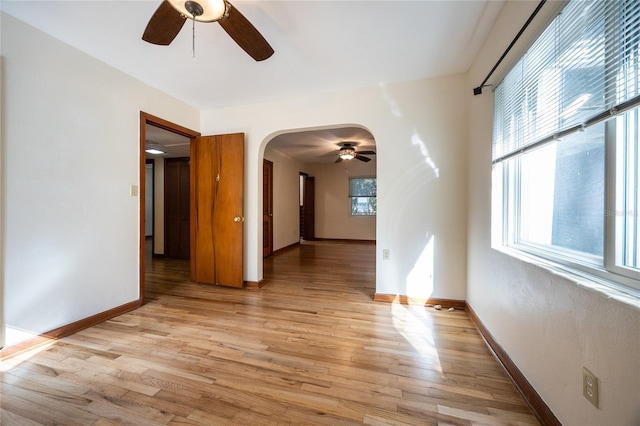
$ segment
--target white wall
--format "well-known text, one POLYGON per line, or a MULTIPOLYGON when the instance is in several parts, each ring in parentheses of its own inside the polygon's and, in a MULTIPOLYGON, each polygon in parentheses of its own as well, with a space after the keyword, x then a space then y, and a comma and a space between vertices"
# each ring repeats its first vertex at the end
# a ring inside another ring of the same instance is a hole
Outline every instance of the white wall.
POLYGON ((201 112, 201 134, 217 134, 241 131, 246 133, 245 236, 245 280, 258 281, 262 278, 262 211, 262 163, 264 147, 271 138, 282 132, 330 126, 362 125, 375 136, 377 151, 378 205, 377 228, 377 293, 400 294, 418 297, 436 297, 464 299, 466 294, 466 189, 467 179, 465 151, 467 114, 465 93, 468 89, 465 77, 459 75, 313 96, 276 102, 201 112), (390 249, 390 259, 382 261, 382 249, 390 249))
POLYGON ((10 16, 2 13, 1 30, 3 68, 3 158, 2 179, 4 186, 1 215, 5 234, 2 243, 4 303, 7 325, 37 333, 48 331, 139 298, 139 198, 129 196, 129 185, 139 185, 139 114, 141 110, 194 129, 200 128, 198 111, 32 28, 10 16))
POLYGON ((376 240, 376 216, 352 216, 350 198, 348 197, 349 185, 349 177, 376 177, 376 160, 365 163, 357 160, 352 160, 347 162, 311 165, 311 175, 315 177, 315 238, 367 240, 376 240))
POLYGON ((299 173, 307 171, 307 167, 302 163, 285 154, 270 148, 266 146, 264 158, 273 162, 273 251, 277 250, 299 242, 299 173))
MULTIPOLYGON (((4 144, 5 136, 4 131, 5 127, 3 122, 0 128, 0 278, 4 275, 4 259, 2 241, 4 241, 4 210, 3 205, 4 201, 4 182, 5 178, 4 165, 4 144)), ((4 303, 3 297, 4 291, 1 279, 0 280, 0 348, 3 348, 5 344, 5 326, 4 303)), ((4 69, 3 58, 0 51, 0 118, 4 117, 3 110, 3 87, 4 83, 3 70, 4 69)), ((1 19, 0 21, 0 33, 1 31, 1 19)), ((0 5, 0 12, 1 10, 1 3, 0 5)))
MULTIPOLYGON (((470 104, 469 172, 468 257, 468 302, 491 333, 564 425, 636 425, 640 423, 640 314, 636 308, 583 287, 540 268, 491 250, 490 232, 492 104, 492 91, 485 88, 485 94, 473 97, 470 88, 477 86, 538 3, 538 1, 507 2, 489 38, 480 52, 469 75, 465 102, 470 104), (596 409, 582 395, 582 366, 588 367, 599 379, 600 408, 596 409)), ((529 38, 536 31, 532 29, 525 37, 529 38)), ((548 4, 543 10, 548 11, 553 6, 548 4)), ((535 22, 546 21, 543 17, 535 22)))

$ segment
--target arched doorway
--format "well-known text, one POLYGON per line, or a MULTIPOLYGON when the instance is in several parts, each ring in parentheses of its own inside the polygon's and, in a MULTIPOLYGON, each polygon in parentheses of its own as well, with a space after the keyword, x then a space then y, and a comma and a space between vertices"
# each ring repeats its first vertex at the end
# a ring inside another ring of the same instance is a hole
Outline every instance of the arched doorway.
POLYGON ((350 206, 352 198, 349 193, 350 179, 363 177, 376 179, 377 171, 375 139, 371 132, 354 124, 310 129, 298 129, 281 132, 269 140, 265 146, 263 160, 267 163, 272 176, 265 176, 268 167, 263 167, 263 242, 272 242, 272 253, 294 246, 307 239, 376 241, 376 215, 354 215, 350 206), (305 195, 305 183, 311 179, 313 183, 313 211, 314 229, 313 236, 305 235, 305 221, 310 217, 305 211, 305 204, 309 205, 309 194, 305 195), (353 158, 344 160, 338 155, 347 143, 353 150, 353 158))

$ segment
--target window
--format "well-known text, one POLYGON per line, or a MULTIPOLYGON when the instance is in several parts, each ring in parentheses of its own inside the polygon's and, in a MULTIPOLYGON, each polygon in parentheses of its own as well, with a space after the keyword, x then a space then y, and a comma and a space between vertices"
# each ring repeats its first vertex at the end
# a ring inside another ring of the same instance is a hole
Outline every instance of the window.
POLYGON ((498 245, 509 247, 624 286, 640 289, 640 251, 638 247, 638 181, 640 118, 640 2, 632 0, 606 1, 572 0, 495 89, 495 103, 493 153, 494 223, 498 232, 498 245))
POLYGON ((358 216, 375 216, 377 211, 376 186, 376 177, 361 177, 359 178, 349 178, 349 195, 351 202, 351 215, 358 216))

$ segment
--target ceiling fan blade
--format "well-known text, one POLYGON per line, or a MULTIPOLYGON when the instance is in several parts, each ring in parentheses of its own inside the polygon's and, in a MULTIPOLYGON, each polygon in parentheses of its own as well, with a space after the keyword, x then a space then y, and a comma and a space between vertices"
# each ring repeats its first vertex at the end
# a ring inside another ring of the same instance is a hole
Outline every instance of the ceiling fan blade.
POLYGON ((177 35, 183 26, 186 18, 182 15, 166 0, 164 0, 160 5, 149 21, 142 37, 143 40, 153 44, 162 45, 169 45, 177 35))
POLYGON ((374 155, 377 154, 373 151, 358 151, 358 154, 369 155, 374 155))
POLYGON ((270 57, 275 52, 269 44, 259 32, 234 6, 230 5, 229 16, 218 21, 223 28, 238 45, 256 61, 261 61, 270 57))
POLYGON ((339 157, 334 163, 339 163, 343 161, 343 159, 339 157))
POLYGON ((363 156, 358 153, 357 153, 355 157, 357 159, 364 162, 368 162, 372 160, 371 159, 363 156))

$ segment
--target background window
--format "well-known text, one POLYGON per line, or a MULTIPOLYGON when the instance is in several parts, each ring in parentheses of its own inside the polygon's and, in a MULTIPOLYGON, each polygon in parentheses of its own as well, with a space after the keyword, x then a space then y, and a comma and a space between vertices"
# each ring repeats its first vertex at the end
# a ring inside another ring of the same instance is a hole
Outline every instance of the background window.
POLYGON ((376 186, 376 178, 372 177, 367 177, 365 178, 349 178, 349 195, 351 202, 351 215, 358 216, 375 216, 377 211, 376 186))

